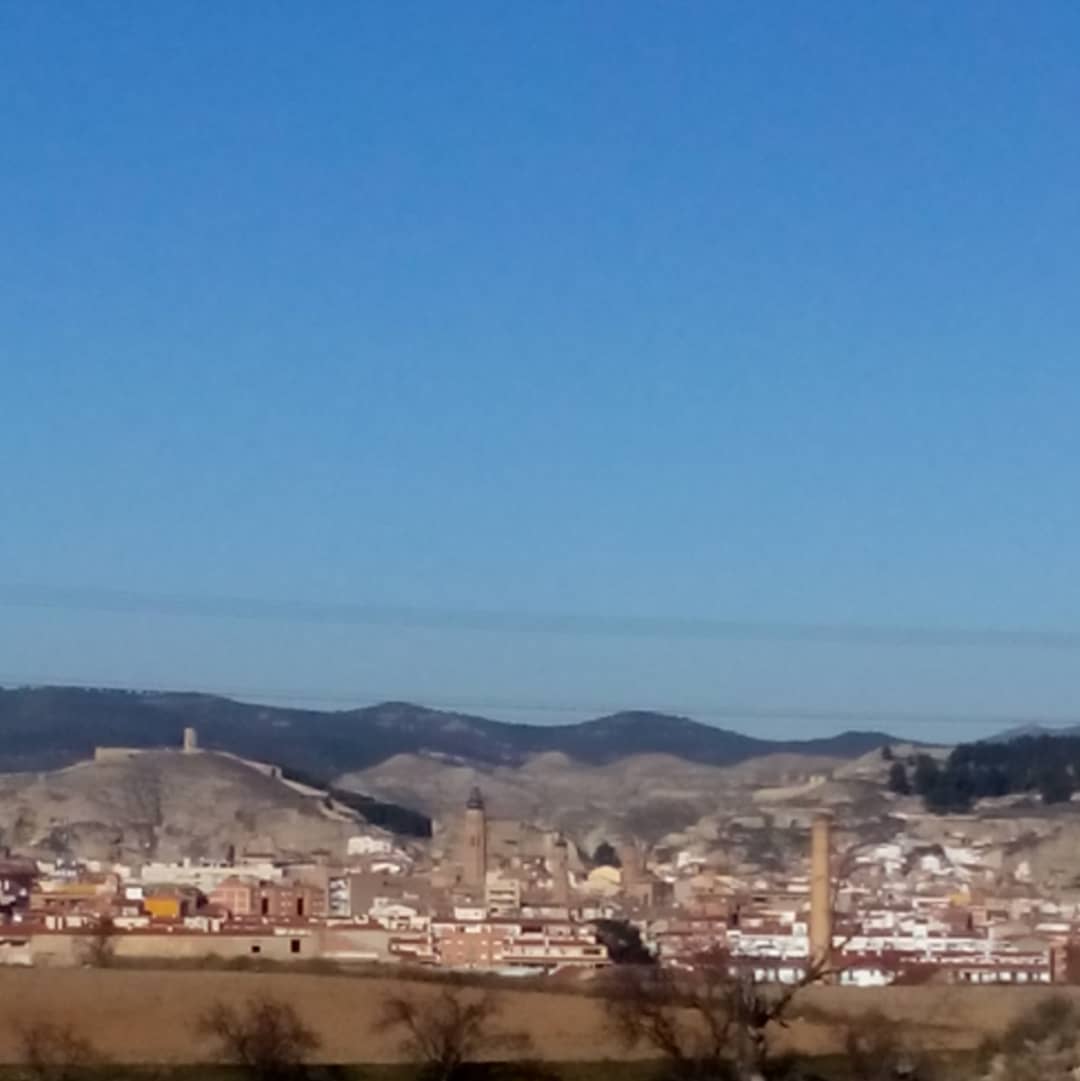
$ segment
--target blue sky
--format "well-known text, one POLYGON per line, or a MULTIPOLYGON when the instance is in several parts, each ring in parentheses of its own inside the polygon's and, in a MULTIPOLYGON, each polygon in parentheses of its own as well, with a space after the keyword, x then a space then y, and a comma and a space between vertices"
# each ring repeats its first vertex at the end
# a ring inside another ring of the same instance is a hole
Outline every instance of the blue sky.
MULTIPOLYGON (((0 3, 0 585, 452 610, 938 627, 1080 629, 1080 362, 1079 8, 1070 3, 1019 4, 287 3, 180 5, 0 3)), ((482 707, 549 720, 611 706, 963 715, 1080 718, 1075 649, 891 646, 395 625, 0 605, 0 677, 298 693, 333 700, 389 696, 482 707)), ((736 726, 785 736, 848 726, 794 718, 736 726)), ((907 730, 946 739, 982 730, 946 723, 907 730)))

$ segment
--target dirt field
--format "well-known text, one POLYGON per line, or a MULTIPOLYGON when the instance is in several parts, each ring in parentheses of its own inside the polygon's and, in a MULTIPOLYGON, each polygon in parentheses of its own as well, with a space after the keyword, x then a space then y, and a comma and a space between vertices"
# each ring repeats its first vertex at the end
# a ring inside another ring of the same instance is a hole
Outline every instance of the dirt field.
MULTIPOLYGON (((240 1002, 256 991, 291 1000, 323 1039, 322 1060, 345 1063, 396 1061, 396 1038, 371 1032, 383 998, 403 991, 420 996, 439 993, 433 984, 407 984, 392 979, 283 973, 66 969, 0 969, 0 1062, 17 1059, 17 1024, 46 1016, 71 1022, 116 1062, 206 1062, 212 1049, 193 1032, 196 1018, 207 1003, 216 999, 240 1002)), ((798 999, 797 1020, 780 1036, 783 1044, 807 1053, 824 1054, 835 1050, 846 1020, 875 1009, 913 1026, 926 1047, 974 1047, 985 1034, 996 1032, 1051 989, 928 987, 861 991, 831 988, 813 988, 798 999)), ((502 991, 504 1027, 529 1033, 539 1057, 566 1062, 626 1058, 626 1051, 608 1034, 601 1002, 585 996, 535 991, 502 991)))

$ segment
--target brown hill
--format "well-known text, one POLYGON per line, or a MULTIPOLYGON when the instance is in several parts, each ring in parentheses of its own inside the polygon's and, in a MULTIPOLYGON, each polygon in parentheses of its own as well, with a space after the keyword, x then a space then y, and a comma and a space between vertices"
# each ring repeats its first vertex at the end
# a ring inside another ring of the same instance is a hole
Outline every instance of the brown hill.
POLYGON ((452 836, 470 789, 480 787, 494 818, 522 820, 546 830, 560 830, 590 853, 601 840, 636 840, 649 846, 693 832, 702 823, 746 813, 758 788, 773 785, 798 785, 832 771, 842 759, 789 753, 763 756, 729 767, 697 764, 664 754, 635 755, 601 766, 584 765, 556 752, 534 755, 519 767, 468 764, 434 755, 398 755, 370 769, 346 774, 337 784, 419 809, 435 818, 445 839, 452 836))
POLYGON ((152 751, 113 760, 84 762, 52 772, 0 774, 0 843, 39 854, 130 861, 192 857, 223 858, 231 844, 237 851, 274 849, 281 852, 340 851, 349 835, 373 831, 340 807, 330 808, 319 798, 230 756, 211 753, 184 754, 176 751, 152 751))

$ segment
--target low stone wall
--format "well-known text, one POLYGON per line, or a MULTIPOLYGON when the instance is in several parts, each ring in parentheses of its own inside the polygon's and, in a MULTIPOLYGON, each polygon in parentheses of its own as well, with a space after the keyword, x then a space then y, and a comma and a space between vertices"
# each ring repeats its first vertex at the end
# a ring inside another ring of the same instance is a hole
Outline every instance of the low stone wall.
MULTIPOLYGON (((182 932, 140 932, 120 933, 110 937, 110 949, 118 960, 182 960, 195 961, 210 957, 226 959, 246 958, 279 962, 310 961, 322 955, 321 939, 318 934, 304 930, 286 934, 225 933, 205 934, 182 932)), ((94 940, 91 934, 70 932, 39 932, 30 937, 29 955, 34 966, 76 966, 88 963, 94 940)))

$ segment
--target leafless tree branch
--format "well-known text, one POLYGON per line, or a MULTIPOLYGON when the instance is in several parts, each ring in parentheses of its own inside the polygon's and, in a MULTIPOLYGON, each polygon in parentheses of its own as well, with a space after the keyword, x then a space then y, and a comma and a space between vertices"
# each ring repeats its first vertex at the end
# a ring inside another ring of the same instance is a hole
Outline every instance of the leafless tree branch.
POLYGON ((769 1066, 768 1034, 772 1027, 784 1025, 793 1002, 801 991, 827 977, 828 960, 809 964, 800 978, 790 985, 764 984, 757 980, 751 968, 739 968, 727 955, 717 954, 702 958, 690 973, 655 967, 638 971, 624 970, 607 1003, 607 1012, 614 1031, 626 1046, 644 1045, 662 1056, 678 1081, 703 1081, 731 1076, 746 1081, 761 1081, 769 1066))
POLYGON ((199 1018, 196 1031, 215 1040, 221 1058, 242 1068, 256 1081, 291 1081, 304 1076, 306 1061, 322 1045, 317 1033, 306 1024, 291 1004, 265 995, 251 997, 241 1009, 222 1002, 213 1003, 199 1018))
POLYGON ((106 915, 98 918, 90 933, 80 944, 83 962, 93 967, 102 968, 111 967, 115 959, 117 929, 111 916, 106 915))
POLYGON ((375 1027, 377 1031, 398 1033, 401 1037, 401 1051, 412 1061, 418 1065, 424 1077, 432 1081, 452 1081, 460 1076, 463 1067, 483 1056, 497 1052, 521 1054, 528 1046, 528 1039, 522 1034, 499 1031, 496 1026, 500 1011, 498 1000, 489 993, 477 996, 456 988, 446 988, 437 995, 424 997, 404 995, 387 998, 375 1027))
POLYGON ((19 1050, 20 1072, 27 1081, 78 1081, 85 1076, 88 1069, 105 1065, 105 1059, 89 1040, 69 1024, 43 1019, 17 1024, 16 1035, 19 1050))

